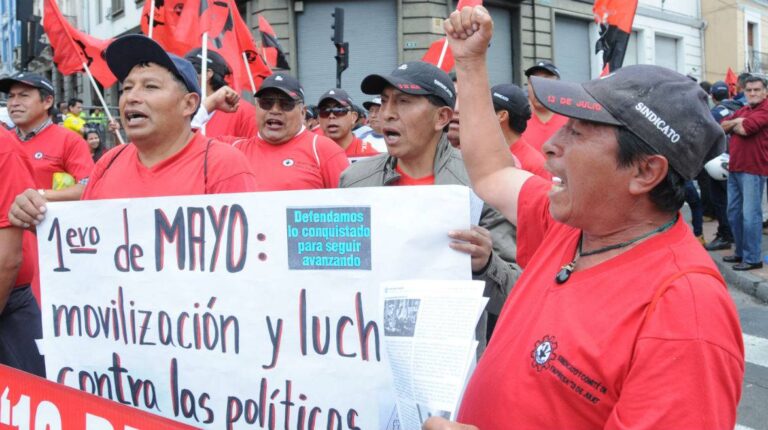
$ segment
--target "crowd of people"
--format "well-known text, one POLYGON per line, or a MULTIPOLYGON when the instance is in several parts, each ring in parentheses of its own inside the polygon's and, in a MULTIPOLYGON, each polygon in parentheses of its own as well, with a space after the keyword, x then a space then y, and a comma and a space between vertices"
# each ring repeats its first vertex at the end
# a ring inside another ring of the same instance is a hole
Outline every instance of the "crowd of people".
POLYGON ((747 74, 740 79, 741 94, 729 99, 727 84, 715 82, 707 93, 690 78, 657 66, 627 66, 602 79, 579 84, 562 80, 560 71, 551 61, 539 61, 526 70, 527 91, 511 83, 489 86, 486 58, 494 27, 489 14, 480 6, 454 12, 444 25, 456 62, 454 75, 419 60, 364 78, 360 89, 372 97, 359 107, 343 88, 330 88, 312 105, 297 78, 278 72, 263 81, 252 105, 226 84, 231 69, 217 52, 194 50, 182 58, 166 52, 155 41, 140 35, 122 36, 106 48, 105 59, 120 83, 120 128, 82 119, 82 101, 74 99, 55 110, 53 85, 40 75, 25 72, 0 80, 14 129, 0 129, 0 164, 5 178, 0 187, 0 362, 44 377, 45 368, 33 340, 41 336, 40 312, 34 290, 36 267, 35 228, 45 216, 47 202, 56 201, 330 188, 456 184, 471 186, 484 203, 479 225, 449 233, 452 248, 471 257, 472 277, 485 282, 489 304, 476 329, 479 363, 466 389, 458 419, 462 424, 431 418, 425 429, 586 428, 733 428, 742 387, 744 356, 739 320, 724 283, 706 250, 736 247, 726 259, 739 271, 761 267, 762 197, 768 167, 766 81, 747 74), (719 224, 717 236, 708 243, 696 238, 680 215, 685 199, 691 201, 694 233, 699 237, 703 207, 708 206, 719 224), (129 143, 105 150, 104 132, 126 133, 129 143), (730 165, 723 166, 728 134, 730 165), (206 95, 202 103, 200 79, 205 78, 206 95), (203 60, 207 61, 207 77, 199 76, 203 60))

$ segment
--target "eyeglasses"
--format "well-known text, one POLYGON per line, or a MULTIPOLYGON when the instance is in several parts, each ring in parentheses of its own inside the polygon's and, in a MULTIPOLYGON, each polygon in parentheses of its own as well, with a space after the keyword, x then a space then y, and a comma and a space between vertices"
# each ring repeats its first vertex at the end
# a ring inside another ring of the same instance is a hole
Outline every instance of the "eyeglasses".
POLYGON ((333 107, 331 108, 322 108, 318 109, 318 113, 321 118, 328 118, 332 113, 336 117, 341 117, 345 116, 350 112, 350 108, 342 107, 333 107))
POLYGON ((292 111, 296 106, 298 102, 297 101, 285 98, 263 98, 259 97, 258 100, 258 104, 261 109, 266 110, 271 110, 277 102, 279 104, 279 108, 283 111, 292 111))

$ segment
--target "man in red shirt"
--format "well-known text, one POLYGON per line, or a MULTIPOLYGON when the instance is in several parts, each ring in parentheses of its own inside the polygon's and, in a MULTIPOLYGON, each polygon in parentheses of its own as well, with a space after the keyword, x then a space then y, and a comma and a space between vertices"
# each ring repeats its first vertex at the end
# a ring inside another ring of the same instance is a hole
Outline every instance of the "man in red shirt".
POLYGON ((685 180, 697 175, 704 162, 723 150, 724 134, 709 112, 705 93, 691 79, 663 67, 648 65, 627 66, 604 78, 578 84, 533 77, 531 82, 541 103, 571 119, 544 147, 547 169, 558 178, 553 185, 512 165, 510 153, 494 118, 488 85, 486 56, 494 25, 487 10, 480 6, 452 13, 444 28, 455 58, 464 112, 461 131, 462 152, 476 192, 518 225, 518 245, 539 245, 501 313, 495 334, 466 387, 458 415, 458 424, 433 417, 424 429, 491 429, 528 428, 609 429, 734 428, 743 381, 744 353, 738 315, 723 280, 706 251, 700 245, 678 213, 683 204, 685 180))
POLYGON ((533 114, 528 122, 525 133, 523 135, 532 147, 537 151, 541 152, 543 144, 563 126, 567 121, 566 117, 557 114, 548 109, 536 98, 534 89, 531 85, 531 77, 534 76, 549 79, 560 80, 560 73, 558 68, 550 61, 543 60, 538 62, 524 72, 528 80, 528 98, 532 108, 533 114))
POLYGON ((3 179, 0 183, 0 364, 12 367, 44 377, 45 370, 42 356, 38 352, 35 340, 42 338, 42 333, 40 309, 32 293, 30 285, 36 268, 36 258, 30 247, 33 236, 10 223, 8 212, 15 197, 26 189, 34 186, 31 166, 26 156, 12 134, 0 127, 0 171, 3 175, 3 179))
MULTIPOLYGON (((215 138, 221 136, 233 136, 247 138, 257 134, 255 106, 245 101, 238 104, 238 108, 235 112, 215 111, 205 125, 205 136, 215 138)), ((226 79, 232 75, 231 70, 225 59, 214 50, 208 49, 207 54, 207 74, 206 97, 211 96, 214 92, 227 85, 226 79)), ((185 54, 185 58, 193 65, 199 77, 202 65, 202 48, 197 48, 185 54)))
MULTIPOLYGON (((452 108, 455 104, 455 89, 448 75, 440 69, 426 62, 416 61, 402 64, 389 75, 371 75, 362 80, 361 89, 365 94, 381 94, 381 108, 379 112, 382 130, 388 147, 388 153, 362 159, 351 165, 342 175, 339 187, 407 186, 412 185, 468 185, 468 178, 459 152, 450 145, 443 130, 452 117, 452 108)), ((519 269, 514 263, 514 243, 512 237, 512 225, 490 206, 484 204, 478 225, 468 230, 453 231, 448 235, 454 240, 450 246, 471 256, 473 276, 486 282, 485 294, 490 300, 476 330, 476 338, 480 343, 476 354, 481 355, 490 334, 486 322, 487 314, 497 314, 519 274, 519 269)))
POLYGON ((547 180, 551 180, 551 175, 544 167, 545 160, 543 154, 531 147, 525 138, 521 136, 526 129, 531 116, 531 110, 526 96, 520 88, 512 84, 500 84, 491 88, 492 100, 497 117, 506 141, 509 146, 511 152, 519 161, 520 168, 535 174, 547 180))
POLYGON ((38 74, 23 72, 11 77, 0 80, 0 92, 8 93, 8 106, 9 114, 16 126, 14 134, 32 164, 36 190, 48 201, 62 201, 79 200, 94 166, 88 145, 81 136, 53 123, 50 118, 49 111, 52 107, 54 90, 51 82, 38 74), (54 186, 57 181, 69 174, 74 180, 74 184, 68 187, 54 186))
MULTIPOLYGON (((193 132, 190 125, 192 117, 198 108, 200 100, 200 92, 194 68, 188 61, 166 52, 154 41, 142 35, 128 35, 117 39, 108 46, 105 55, 110 69, 122 84, 122 91, 119 102, 121 121, 131 144, 118 146, 108 152, 98 161, 82 199, 98 199, 247 192, 256 190, 256 183, 247 161, 236 149, 193 132)), ((43 219, 45 202, 38 193, 28 190, 16 199, 9 216, 14 225, 27 228, 43 219)))
POLYGON ((749 270, 762 267, 762 196, 768 174, 768 108, 766 83, 762 77, 751 76, 745 79, 744 93, 748 104, 723 120, 721 124, 725 132, 731 133, 728 184, 728 206, 727 210, 728 218, 734 238, 735 254, 722 257, 724 262, 735 263, 733 270, 749 270))
MULTIPOLYGON (((246 139, 241 139, 228 137, 223 139, 242 151, 250 162, 261 191, 295 190, 333 188, 337 187, 341 173, 349 164, 347 157, 342 149, 330 139, 307 130, 304 125, 305 113, 303 89, 298 81, 289 74, 272 74, 265 80, 257 93, 256 117, 259 131, 257 135, 246 139)), ((230 88, 224 88, 205 100, 205 110, 210 112, 215 109, 231 110, 237 105, 238 97, 230 88)))
POLYGON ((342 89, 331 89, 320 98, 317 107, 320 125, 324 135, 331 139, 343 149, 349 158, 354 158, 375 155, 379 153, 369 143, 362 140, 352 133, 352 129, 358 118, 358 114, 353 107, 353 103, 347 92, 342 89))

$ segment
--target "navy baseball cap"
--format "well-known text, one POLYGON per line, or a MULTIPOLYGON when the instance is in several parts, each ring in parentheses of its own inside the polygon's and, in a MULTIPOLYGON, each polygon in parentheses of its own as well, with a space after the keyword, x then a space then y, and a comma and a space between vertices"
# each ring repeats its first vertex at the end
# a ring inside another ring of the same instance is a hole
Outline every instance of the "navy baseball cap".
MULTIPOLYGON (((232 73, 225 59, 220 54, 213 50, 208 49, 206 59, 207 67, 223 77, 232 73)), ((196 70, 201 70, 202 60, 202 48, 197 48, 188 52, 184 57, 187 60, 192 63, 196 70)))
POLYGON ((652 65, 634 65, 625 67, 604 77, 582 83, 567 82, 533 76, 531 80, 537 99, 548 109, 567 117, 616 126, 623 126, 668 160, 670 166, 686 179, 691 179, 699 173, 704 163, 723 152, 725 145, 725 134, 710 112, 706 94, 697 83, 683 75, 663 67, 652 65))
POLYGON ((265 91, 269 89, 275 89, 279 90, 298 102, 299 101, 304 102, 304 91, 298 80, 292 76, 284 73, 276 73, 278 74, 273 74, 266 78, 259 89, 254 95, 258 98, 265 91))
POLYGON ((525 72, 525 76, 530 77, 534 73, 538 71, 543 71, 555 76, 559 79, 561 78, 560 72, 558 68, 550 61, 546 60, 539 60, 535 65, 529 68, 525 72))
POLYGON ((50 81, 41 75, 35 73, 25 72, 21 72, 9 77, 0 79, 0 92, 9 92, 12 85, 17 84, 21 84, 40 89, 52 94, 55 93, 55 89, 50 81))
POLYGON ((711 95, 720 99, 728 98, 729 94, 729 88, 727 84, 723 81, 717 81, 713 83, 710 89, 710 93, 711 95))
POLYGON ((441 69, 429 63, 421 61, 412 61, 400 65, 389 75, 372 74, 363 79, 361 86, 363 93, 371 95, 380 95, 387 86, 391 86, 405 93, 415 95, 434 95, 443 102, 445 106, 454 108, 456 97, 455 87, 449 75, 441 69))
POLYGON ((491 88, 492 99, 495 109, 508 111, 511 117, 522 117, 526 119, 530 119, 531 115, 530 105, 527 97, 521 88, 513 84, 500 84, 491 88))
POLYGON ((347 107, 355 105, 354 104, 351 98, 345 90, 337 88, 335 88, 328 91, 320 97, 318 104, 319 107, 325 101, 330 99, 336 101, 343 106, 347 107))
POLYGON ((167 52, 155 41, 143 35, 132 34, 117 38, 106 48, 105 57, 109 68, 119 81, 123 82, 136 65, 144 63, 153 63, 165 68, 182 81, 189 92, 201 94, 196 71, 193 65, 187 60, 167 52))

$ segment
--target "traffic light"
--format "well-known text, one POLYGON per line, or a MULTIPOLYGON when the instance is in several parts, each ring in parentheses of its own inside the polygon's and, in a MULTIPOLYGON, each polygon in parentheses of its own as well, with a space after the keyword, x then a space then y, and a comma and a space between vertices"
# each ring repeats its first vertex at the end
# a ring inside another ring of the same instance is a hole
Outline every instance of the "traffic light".
POLYGON ((333 43, 338 46, 344 42, 344 8, 335 8, 332 16, 334 19, 334 23, 332 26, 334 33, 332 39, 333 43))
POLYGON ((341 88, 341 73, 349 67, 349 43, 344 42, 344 8, 335 8, 332 14, 334 21, 332 28, 334 31, 333 37, 331 38, 336 48, 337 54, 335 57, 337 66, 336 73, 337 88, 341 88))

